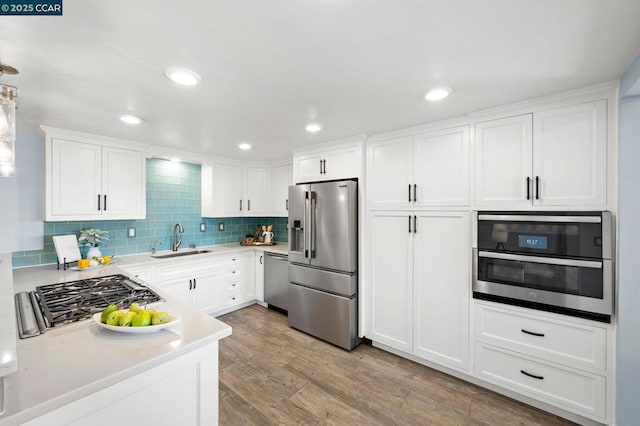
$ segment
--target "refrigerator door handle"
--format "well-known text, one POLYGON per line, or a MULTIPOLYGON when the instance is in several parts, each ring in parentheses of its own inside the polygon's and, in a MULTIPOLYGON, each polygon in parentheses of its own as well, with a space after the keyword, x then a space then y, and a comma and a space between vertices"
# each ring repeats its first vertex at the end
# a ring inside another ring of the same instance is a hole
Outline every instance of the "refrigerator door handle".
POLYGON ((309 220, 310 225, 310 258, 314 258, 316 249, 316 220, 315 222, 316 216, 317 202, 315 194, 312 190, 310 193, 310 222, 309 220))
POLYGON ((309 209, 310 197, 310 191, 305 191, 304 213, 303 224, 303 247, 304 259, 309 258, 309 252, 307 242, 308 237, 309 239, 310 231, 310 224, 309 215, 310 207, 309 209))

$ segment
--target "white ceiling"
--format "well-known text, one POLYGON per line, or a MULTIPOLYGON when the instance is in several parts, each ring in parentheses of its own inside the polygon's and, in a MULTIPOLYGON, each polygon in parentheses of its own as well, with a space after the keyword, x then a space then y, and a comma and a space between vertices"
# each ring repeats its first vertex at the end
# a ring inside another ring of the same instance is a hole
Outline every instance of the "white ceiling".
POLYGON ((362 133, 369 134, 441 119, 472 111, 618 78, 640 48, 640 2, 636 0, 231 0, 64 0, 64 17, 0 16, 0 61, 19 68, 20 75, 1 77, 0 82, 19 86, 18 120, 140 141, 197 152, 250 159, 283 158, 292 149, 319 142, 362 133), (173 66, 190 67, 203 77, 200 86, 181 87, 165 78, 164 70, 173 66), (438 104, 422 100, 425 89, 442 83, 454 87, 454 95, 438 104), (135 128, 124 124, 117 117, 126 111, 144 117, 145 123, 135 128), (304 131, 304 124, 312 119, 324 123, 324 131, 312 136, 304 131), (240 153, 235 145, 248 140, 256 149, 240 153))

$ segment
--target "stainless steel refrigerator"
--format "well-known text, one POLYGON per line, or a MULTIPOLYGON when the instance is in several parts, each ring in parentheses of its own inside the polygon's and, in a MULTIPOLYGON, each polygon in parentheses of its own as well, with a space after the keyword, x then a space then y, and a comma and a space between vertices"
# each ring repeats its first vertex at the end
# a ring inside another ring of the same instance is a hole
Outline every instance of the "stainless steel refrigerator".
POLYGON ((357 270, 358 260, 358 194, 357 181, 347 180, 289 186, 289 281, 288 320, 290 326, 349 350, 361 342, 357 334, 358 284, 357 270))

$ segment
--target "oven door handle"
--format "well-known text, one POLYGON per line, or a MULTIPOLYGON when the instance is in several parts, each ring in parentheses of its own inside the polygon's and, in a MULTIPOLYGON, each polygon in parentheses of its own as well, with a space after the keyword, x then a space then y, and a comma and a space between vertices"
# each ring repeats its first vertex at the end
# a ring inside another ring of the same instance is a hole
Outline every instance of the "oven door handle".
POLYGON ((496 221, 519 222, 542 222, 565 223, 602 223, 602 218, 599 216, 570 216, 538 215, 529 215, 525 214, 519 215, 497 214, 478 214, 478 220, 483 221, 496 221))
POLYGON ((478 251, 478 257, 509 260, 545 264, 549 264, 565 266, 583 267, 597 269, 602 269, 602 261, 589 261, 573 259, 568 259, 520 255, 505 253, 498 253, 483 251, 478 251))

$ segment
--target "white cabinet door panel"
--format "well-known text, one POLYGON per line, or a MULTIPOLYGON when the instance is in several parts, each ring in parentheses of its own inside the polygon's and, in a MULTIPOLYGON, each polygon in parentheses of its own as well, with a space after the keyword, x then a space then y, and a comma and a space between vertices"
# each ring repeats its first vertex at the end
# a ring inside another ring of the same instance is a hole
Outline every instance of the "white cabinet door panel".
POLYGON ((374 212, 369 215, 370 235, 370 252, 369 263, 371 272, 370 277, 372 285, 372 340, 409 352, 413 350, 413 324, 412 293, 413 279, 412 275, 413 249, 413 236, 409 233, 408 224, 410 217, 407 212, 374 212))
POLYGON ((99 219, 102 211, 98 209, 98 196, 102 197, 101 180, 101 146, 92 144, 60 139, 52 139, 51 190, 51 198, 52 204, 50 220, 55 220, 55 216, 85 216, 89 218, 99 219))
POLYGON ((412 198, 412 186, 414 181, 413 172, 413 137, 405 137, 376 142, 369 145, 368 150, 368 168, 367 175, 368 203, 370 208, 405 208, 409 206, 412 198))
POLYGON ((269 198, 271 195, 269 191, 268 170, 266 167, 247 167, 246 172, 246 203, 247 201, 245 215, 252 216, 265 216, 269 214, 268 206, 269 198))
POLYGON ((183 302, 189 305, 192 305, 192 291, 190 288, 190 283, 188 278, 184 278, 177 279, 158 284, 159 287, 176 297, 183 302))
POLYGON ((292 165, 286 165, 284 166, 278 166, 270 168, 270 175, 269 200, 271 216, 280 217, 288 217, 288 187, 293 184, 292 173, 292 165))
POLYGON ((294 157, 294 174, 296 183, 321 180, 322 173, 321 175, 322 168, 321 161, 323 158, 322 154, 316 154, 312 155, 307 155, 294 157))
POLYGON ((470 165, 469 146, 469 126, 461 126, 455 128, 426 133, 414 137, 414 182, 417 186, 417 192, 414 196, 415 206, 469 206, 469 169, 470 165))
POLYGON ((193 305, 198 309, 207 312, 214 312, 222 308, 222 278, 220 272, 215 272, 195 276, 195 288, 193 292, 193 305))
POLYGON ((339 179, 356 178, 360 176, 360 160, 361 158, 359 145, 342 149, 329 150, 324 157, 325 162, 323 168, 323 179, 339 179))
POLYGON ((110 218, 145 219, 145 190, 144 161, 142 152, 104 146, 102 150, 102 171, 103 215, 110 218))
POLYGON ((414 309, 416 322, 415 331, 415 353, 424 358, 445 365, 465 370, 469 369, 469 323, 471 276, 470 229, 470 215, 465 212, 435 212, 418 214, 414 245, 414 309))
POLYGON ((213 167, 213 193, 214 216, 218 216, 222 217, 229 216, 233 217, 242 215, 246 207, 242 200, 242 166, 220 163, 215 163, 213 167))
POLYGON ((478 123, 475 127, 475 188, 476 206, 483 208, 504 208, 509 209, 530 208, 532 204, 532 194, 533 130, 532 113, 518 116, 478 123))
POLYGON ((535 204, 551 206, 584 205, 606 205, 607 155, 607 100, 601 100, 542 112, 534 114, 534 154, 533 175, 539 179, 539 199, 534 200, 535 204))

